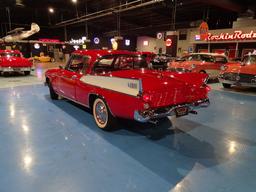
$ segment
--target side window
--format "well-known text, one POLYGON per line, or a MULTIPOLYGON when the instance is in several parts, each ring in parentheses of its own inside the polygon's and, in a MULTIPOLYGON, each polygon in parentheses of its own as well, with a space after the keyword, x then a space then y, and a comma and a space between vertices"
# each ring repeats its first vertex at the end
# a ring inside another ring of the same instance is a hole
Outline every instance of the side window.
POLYGON ((192 60, 195 61, 200 61, 201 59, 200 55, 194 54, 196 55, 192 55, 192 60))
POLYGON ((133 58, 134 60, 134 69, 144 68, 148 68, 148 64, 145 58, 138 56, 133 58))
POLYGON ((215 57, 215 62, 225 64, 227 63, 227 59, 224 57, 215 57))
POLYGON ((201 55, 201 60, 207 62, 214 62, 214 58, 212 56, 208 55, 201 55))
POLYGON ((115 63, 115 67, 113 68, 118 69, 131 69, 133 68, 133 64, 134 60, 133 62, 133 57, 121 56, 119 56, 116 61, 115 63))
POLYGON ((114 63, 116 59, 115 60, 115 56, 111 55, 106 55, 108 56, 104 56, 98 59, 99 60, 95 62, 94 67, 94 71, 97 73, 107 72, 112 70, 113 68, 114 63))
POLYGON ((89 56, 76 55, 72 55, 66 67, 66 71, 67 70, 79 73, 84 73, 87 67, 89 66, 90 58, 89 56))

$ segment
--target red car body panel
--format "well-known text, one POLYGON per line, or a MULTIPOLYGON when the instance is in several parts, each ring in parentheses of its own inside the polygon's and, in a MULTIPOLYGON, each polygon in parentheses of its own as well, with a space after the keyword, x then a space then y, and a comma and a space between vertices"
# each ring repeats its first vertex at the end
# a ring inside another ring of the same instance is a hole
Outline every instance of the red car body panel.
POLYGON ((46 71, 46 78, 48 82, 50 82, 55 92, 62 96, 88 107, 92 106, 89 100, 90 95, 96 95, 104 98, 112 114, 117 117, 133 119, 136 111, 142 112, 146 110, 144 105, 146 103, 150 105, 150 110, 154 110, 165 107, 197 102, 203 100, 208 102, 207 93, 208 95, 209 87, 204 82, 207 77, 207 74, 197 74, 193 73, 189 74, 179 74, 171 72, 162 72, 141 68, 143 69, 118 70, 105 73, 95 73, 93 69, 95 62, 103 56, 110 55, 137 55, 133 52, 123 51, 87 50, 89 51, 75 51, 72 55, 84 55, 90 57, 89 65, 84 74, 70 71, 63 69, 54 69, 46 71), (137 85, 141 88, 139 93, 134 95, 127 93, 125 89, 138 89, 137 85), (89 81, 95 79, 106 79, 107 81, 101 84, 90 84, 89 81), (120 89, 108 88, 112 86, 118 86, 123 81, 125 82, 120 89), (130 83, 131 80, 139 83, 134 87, 134 83, 130 83), (144 95, 148 95, 148 100, 144 101, 144 95), (107 82, 113 80, 111 85, 107 82), (82 79, 87 77, 87 80, 82 79))
MULTIPOLYGON (((206 73, 208 74, 210 78, 217 78, 221 70, 221 68, 224 64, 226 65, 230 63, 222 63, 215 60, 214 60, 211 62, 204 61, 200 60, 194 60, 192 57, 192 60, 184 61, 175 61, 170 63, 169 67, 171 70, 175 70, 181 72, 189 72, 202 73, 206 73)), ((195 53, 190 55, 187 57, 191 56, 200 55, 210 56, 213 58, 219 57, 227 60, 227 58, 223 55, 219 54, 203 53, 195 53)))
POLYGON ((219 81, 222 83, 226 84, 251 87, 256 87, 256 55, 252 54, 253 55, 246 55, 244 59, 247 57, 250 58, 254 58, 252 59, 248 59, 249 63, 244 63, 244 62, 233 64, 228 65, 224 67, 224 70, 222 70, 219 77, 219 81))
POLYGON ((23 57, 20 51, 16 50, 0 50, 0 71, 12 71, 12 69, 25 69, 25 71, 30 71, 32 66, 32 63, 27 59, 23 57))
MULTIPOLYGON (((225 71, 226 73, 230 72, 231 73, 240 73, 247 74, 256 75, 256 63, 251 65, 242 65, 239 63, 234 64, 228 65, 225 71)), ((224 71, 220 72, 223 73, 224 73, 224 71)))

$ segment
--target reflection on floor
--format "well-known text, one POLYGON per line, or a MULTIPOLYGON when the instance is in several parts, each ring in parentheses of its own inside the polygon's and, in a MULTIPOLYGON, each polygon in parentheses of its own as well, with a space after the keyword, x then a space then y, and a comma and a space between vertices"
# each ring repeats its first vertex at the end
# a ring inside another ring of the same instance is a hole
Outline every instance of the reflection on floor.
MULTIPOLYGON (((252 96, 215 90, 209 95, 212 103, 209 108, 200 110, 198 116, 192 115, 181 118, 164 119, 158 126, 147 124, 141 124, 124 120, 119 123, 120 129, 113 132, 105 132, 97 128, 90 113, 85 109, 65 100, 54 101, 50 100, 47 87, 40 85, 30 85, 0 89, 0 123, 1 127, 0 142, 0 191, 17 192, 43 192, 68 191, 79 192, 89 191, 94 192, 105 191, 118 192, 133 191, 164 192, 168 191, 177 192, 189 192, 244 191, 248 192, 255 191, 256 165, 256 131, 255 127, 256 97, 252 96)), ((36 71, 38 82, 42 82, 40 76, 36 71)), ((5 78, 12 81, 16 78, 5 78)))

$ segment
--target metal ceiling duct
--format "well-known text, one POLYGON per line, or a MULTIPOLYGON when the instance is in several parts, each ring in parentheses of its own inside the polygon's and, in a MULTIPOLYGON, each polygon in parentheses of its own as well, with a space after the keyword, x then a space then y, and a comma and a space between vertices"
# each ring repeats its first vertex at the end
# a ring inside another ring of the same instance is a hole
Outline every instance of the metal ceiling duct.
POLYGON ((57 27, 61 27, 75 24, 80 23, 91 20, 99 18, 106 16, 112 15, 114 13, 119 13, 147 6, 152 5, 158 3, 164 2, 164 0, 135 0, 133 1, 124 3, 118 6, 117 6, 99 11, 92 13, 90 13, 86 15, 72 19, 64 21, 61 22, 56 24, 57 27))

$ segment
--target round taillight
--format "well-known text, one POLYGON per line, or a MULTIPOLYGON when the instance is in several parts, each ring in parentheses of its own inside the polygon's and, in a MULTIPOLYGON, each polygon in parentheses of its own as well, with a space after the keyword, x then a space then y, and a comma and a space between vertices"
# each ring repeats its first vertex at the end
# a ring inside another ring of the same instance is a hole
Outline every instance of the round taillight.
POLYGON ((143 101, 148 102, 150 99, 150 95, 146 94, 142 94, 144 95, 142 97, 143 101))

